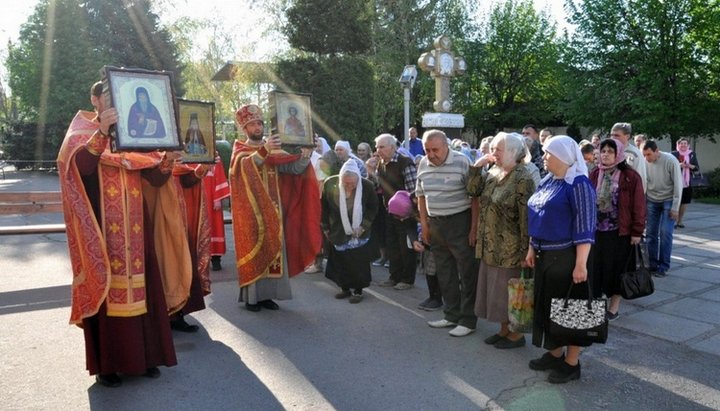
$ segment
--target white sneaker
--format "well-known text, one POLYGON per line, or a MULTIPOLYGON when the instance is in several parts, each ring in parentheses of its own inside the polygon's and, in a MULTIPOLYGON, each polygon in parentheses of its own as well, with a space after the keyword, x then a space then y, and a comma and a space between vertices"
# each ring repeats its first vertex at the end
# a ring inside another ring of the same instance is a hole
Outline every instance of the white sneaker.
POLYGON ((432 328, 442 328, 453 327, 457 325, 457 324, 444 319, 441 320, 431 321, 430 320, 427 324, 432 328))
POLYGON ((459 325, 452 329, 449 333, 450 335, 456 337, 461 337, 466 336, 474 332, 476 330, 460 325, 459 325))
POLYGON ((313 263, 306 267, 304 271, 309 274, 318 273, 319 273, 323 270, 319 266, 313 263))
POLYGON ((413 288, 413 285, 408 283, 400 282, 398 282, 393 288, 396 290, 407 290, 413 288))

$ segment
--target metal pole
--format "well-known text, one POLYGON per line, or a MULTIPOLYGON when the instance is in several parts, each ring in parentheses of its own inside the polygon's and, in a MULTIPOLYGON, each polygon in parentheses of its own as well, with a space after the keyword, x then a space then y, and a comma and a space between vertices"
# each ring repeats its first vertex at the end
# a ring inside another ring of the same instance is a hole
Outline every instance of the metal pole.
POLYGON ((410 94, 410 87, 403 87, 404 93, 404 138, 403 142, 407 142, 409 138, 409 120, 410 114, 409 116, 410 94))

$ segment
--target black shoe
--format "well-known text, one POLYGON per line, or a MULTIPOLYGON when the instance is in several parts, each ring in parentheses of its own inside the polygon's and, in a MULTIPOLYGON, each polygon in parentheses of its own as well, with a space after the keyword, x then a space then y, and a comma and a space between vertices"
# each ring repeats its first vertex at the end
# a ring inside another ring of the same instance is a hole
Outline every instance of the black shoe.
POLYGON ((199 330, 199 326, 195 325, 191 325, 186 322, 183 317, 179 317, 181 318, 175 320, 171 320, 170 324, 172 329, 178 331, 188 333, 194 333, 199 330))
POLYGON ((427 305, 426 303, 424 310, 429 311, 436 311, 442 308, 443 308, 443 304, 442 300, 432 299, 427 305))
POLYGON ((667 273, 663 271, 652 271, 651 274, 656 277, 661 278, 666 277, 667 275, 667 273))
POLYGON ((248 311, 254 312, 258 312, 261 310, 261 306, 258 304, 254 304, 246 303, 245 306, 248 311))
POLYGON ((484 343, 491 345, 493 345, 505 337, 499 335, 499 334, 495 334, 491 336, 484 339, 484 343))
POLYGON ((534 359, 529 362, 529 368, 534 370, 541 371, 550 370, 555 369, 561 366, 564 362, 565 357, 564 354, 559 358, 554 356, 550 353, 546 352, 543 356, 537 359, 534 359))
POLYGON ((279 310, 279 305, 270 299, 267 300, 259 301, 259 305, 264 308, 271 310, 279 310))
POLYGON ((355 293, 356 294, 352 294, 352 295, 349 299, 349 303, 354 304, 356 304, 362 301, 363 297, 363 294, 359 294, 355 293))
POLYGON ((219 256, 214 256, 211 258, 212 266, 212 270, 214 271, 218 271, 222 270, 221 261, 219 256))
POLYGON ((106 387, 112 387, 110 388, 118 387, 122 384, 122 380, 120 378, 117 374, 113 373, 113 374, 96 375, 96 382, 106 387))
POLYGON ((334 296, 337 299, 344 299, 349 297, 352 295, 350 291, 348 290, 344 290, 334 296))
POLYGON ((424 310, 427 311, 435 311, 441 308, 442 308, 443 304, 442 301, 431 297, 428 297, 427 299, 422 302, 418 305, 418 309, 424 310))
POLYGON ((498 349, 509 349, 522 347, 526 345, 526 340, 524 336, 522 336, 518 339, 513 341, 506 337, 503 337, 495 343, 494 342, 493 346, 498 349))
POLYGON ((580 379, 581 373, 581 367, 579 362, 574 366, 571 365, 564 361, 562 361, 561 366, 553 370, 550 374, 548 378, 548 382, 555 384, 566 383, 572 380, 580 379))
POLYGON ((152 367, 147 369, 143 376, 154 379, 159 378, 161 374, 160 370, 156 367, 152 367))
POLYGON ((615 313, 613 313, 608 310, 607 312, 606 310, 606 317, 608 321, 611 321, 616 320, 619 316, 619 312, 615 313))

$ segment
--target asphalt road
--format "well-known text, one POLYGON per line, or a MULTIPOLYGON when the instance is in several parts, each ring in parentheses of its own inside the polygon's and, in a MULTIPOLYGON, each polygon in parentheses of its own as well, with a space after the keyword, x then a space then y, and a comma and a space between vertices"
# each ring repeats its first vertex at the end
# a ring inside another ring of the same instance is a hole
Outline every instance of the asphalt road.
MULTIPOLYGON (((174 334, 179 365, 161 369, 163 375, 157 380, 128 376, 120 388, 110 389, 97 385, 85 369, 82 331, 68 324, 71 273, 64 234, 0 237, 0 408, 7 410, 120 410, 159 409, 186 410, 270 410, 279 409, 320 410, 464 410, 483 409, 530 410, 685 410, 720 409, 720 356, 612 324, 608 344, 588 347, 581 356, 582 380, 555 386, 546 382, 546 373, 529 370, 526 363, 544 352, 532 346, 510 350, 497 350, 481 340, 497 331, 496 325, 479 320, 476 333, 459 339, 425 325, 427 321, 441 318, 441 313, 418 311, 415 306, 427 296, 424 277, 418 276, 415 289, 400 291, 371 286, 361 304, 353 305, 332 298, 338 289, 320 274, 304 274, 292 279, 293 300, 280 302, 280 311, 247 312, 237 301, 238 287, 226 256, 224 270, 216 274, 212 294, 206 298, 208 308, 188 320, 201 326, 199 334, 174 334)), ((386 269, 374 269, 374 282, 388 278, 386 269)))

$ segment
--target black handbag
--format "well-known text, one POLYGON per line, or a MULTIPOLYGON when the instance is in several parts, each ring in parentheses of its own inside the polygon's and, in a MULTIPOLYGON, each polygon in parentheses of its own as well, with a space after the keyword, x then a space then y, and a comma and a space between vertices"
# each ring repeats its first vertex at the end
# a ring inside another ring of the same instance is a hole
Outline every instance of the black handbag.
POLYGON ((605 343, 608 336, 608 322, 606 317, 607 299, 593 299, 590 284, 586 282, 588 289, 588 299, 569 299, 573 286, 572 282, 565 298, 552 298, 550 310, 550 322, 548 332, 556 341, 561 341, 563 345, 588 345, 592 343, 605 343))
POLYGON ((699 171, 697 172, 692 172, 690 176, 689 186, 693 187, 709 187, 710 185, 708 177, 707 177, 700 172, 699 171))
MULTIPOLYGON (((636 270, 624 272, 620 276, 620 293, 623 298, 629 300, 651 295, 654 291, 654 284, 650 270, 647 267, 644 260, 640 245, 634 245, 634 249, 636 264, 636 270)), ((628 262, 630 261, 630 256, 628 262)))

